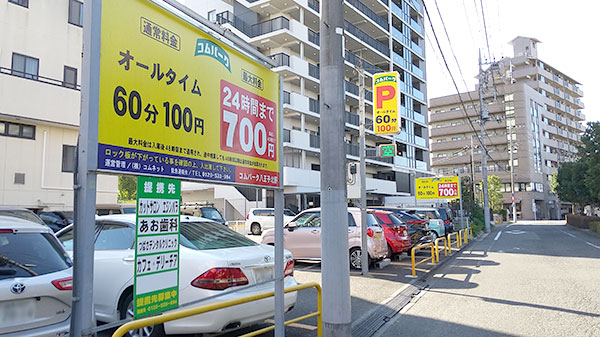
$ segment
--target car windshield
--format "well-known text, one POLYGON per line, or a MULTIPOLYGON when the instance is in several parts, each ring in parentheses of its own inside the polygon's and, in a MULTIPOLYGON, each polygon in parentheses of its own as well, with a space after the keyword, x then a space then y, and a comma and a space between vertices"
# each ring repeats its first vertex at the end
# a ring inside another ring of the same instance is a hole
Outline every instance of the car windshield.
POLYGON ((293 211, 289 210, 285 209, 287 210, 284 210, 284 216, 290 216, 292 217, 296 215, 293 211))
POLYGON ((320 222, 321 220, 320 216, 320 212, 305 212, 300 214, 291 222, 293 222, 298 226, 308 226, 313 227, 320 226, 320 222))
POLYGON ((367 222, 368 226, 378 226, 379 224, 379 223, 376 217, 371 213, 367 213, 367 222))
POLYGON ((220 249, 251 246, 256 246, 259 244, 255 242, 221 224, 206 221, 204 222, 182 222, 180 227, 181 239, 181 245, 191 249, 200 250, 220 249))
POLYGON ((70 259, 53 235, 49 233, 0 233, 0 280, 12 278, 37 276, 55 272, 69 268, 72 264, 70 259))
POLYGON ((216 209, 212 208, 203 208, 202 211, 202 217, 213 220, 223 220, 223 219, 220 213, 216 209))
POLYGON ((30 221, 39 224, 45 225, 45 223, 34 213, 28 210, 0 210, 0 216, 5 216, 14 217, 30 221))
POLYGON ((136 207, 123 207, 123 213, 126 214, 136 214, 136 207))
POLYGON ((404 225, 404 221, 403 223, 395 214, 388 214, 388 215, 390 219, 392 224, 395 225, 404 225))

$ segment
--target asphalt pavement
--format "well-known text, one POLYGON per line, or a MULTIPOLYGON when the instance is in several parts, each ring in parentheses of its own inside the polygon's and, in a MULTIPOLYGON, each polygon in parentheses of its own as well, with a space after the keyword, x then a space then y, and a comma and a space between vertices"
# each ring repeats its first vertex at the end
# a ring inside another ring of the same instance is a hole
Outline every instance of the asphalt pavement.
POLYGON ((426 281, 427 287, 387 323, 376 332, 375 336, 584 336, 600 336, 600 236, 592 233, 565 226, 563 222, 538 221, 534 222, 520 222, 514 225, 496 227, 485 239, 474 242, 450 261, 430 275, 426 281))

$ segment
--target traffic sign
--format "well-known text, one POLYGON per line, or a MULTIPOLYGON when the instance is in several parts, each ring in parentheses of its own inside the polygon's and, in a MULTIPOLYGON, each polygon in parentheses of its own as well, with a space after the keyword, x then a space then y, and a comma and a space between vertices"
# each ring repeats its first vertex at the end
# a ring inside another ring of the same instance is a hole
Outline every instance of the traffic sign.
POLYGON ((397 146, 394 142, 394 144, 385 144, 379 145, 378 150, 378 155, 381 157, 392 157, 396 155, 396 152, 397 146))
POLYGON ((138 318, 158 313, 178 307, 179 285, 179 254, 180 232, 180 201, 181 189, 179 180, 138 176, 136 223, 135 273, 134 282, 134 317, 138 318))
POLYGON ((415 179, 416 191, 416 199, 456 199, 460 198, 459 179, 458 175, 451 177, 420 178, 415 179))

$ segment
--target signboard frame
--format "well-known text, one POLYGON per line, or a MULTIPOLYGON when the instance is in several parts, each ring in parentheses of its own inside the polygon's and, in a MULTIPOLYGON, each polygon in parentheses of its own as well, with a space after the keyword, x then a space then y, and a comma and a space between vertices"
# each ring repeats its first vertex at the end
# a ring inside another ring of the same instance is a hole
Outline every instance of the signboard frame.
POLYGON ((374 132, 379 135, 395 135, 399 133, 401 129, 398 125, 401 125, 400 102, 399 98, 400 92, 398 87, 399 79, 399 75, 397 71, 374 74, 373 78, 374 88, 374 99, 373 114, 374 132))
POLYGON ((441 177, 419 178, 415 178, 415 196, 416 200, 445 199, 461 199, 460 182, 460 176, 451 176, 449 177, 441 177), (442 188, 449 191, 446 193, 440 193, 440 185, 445 184, 442 188), (455 190, 456 194, 453 194, 455 190))

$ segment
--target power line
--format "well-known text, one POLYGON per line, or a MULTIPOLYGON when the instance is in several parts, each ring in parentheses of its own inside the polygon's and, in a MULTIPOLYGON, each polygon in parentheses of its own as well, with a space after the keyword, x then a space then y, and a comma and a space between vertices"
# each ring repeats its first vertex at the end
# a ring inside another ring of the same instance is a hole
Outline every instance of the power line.
MULTIPOLYGON (((453 84, 458 96, 462 109, 464 115, 475 135, 477 135, 477 132, 474 126, 472 121, 469 117, 463 100, 459 89, 454 78, 442 49, 434 27, 430 15, 424 1, 423 6, 432 30, 436 43, 445 66, 449 74, 453 84)), ((478 141, 485 152, 487 157, 489 157, 498 167, 502 167, 490 154, 483 142, 481 138, 477 136, 478 141)), ((469 91, 467 89, 467 93, 469 96, 471 101, 473 101, 469 91)), ((486 132, 487 138, 492 140, 486 132)), ((474 105, 475 112, 477 112, 477 110, 474 105)), ((458 61, 456 60, 456 61, 458 65, 458 61)), ((435 3, 437 4, 437 0, 435 3)), ((463 80, 464 82, 464 75, 463 80)))
POLYGON ((483 5, 483 0, 480 0, 481 11, 483 20, 483 24, 485 35, 485 39, 487 47, 489 60, 491 61, 492 59, 492 55, 490 51, 488 36, 487 29, 486 21, 485 17, 485 13, 483 5))

